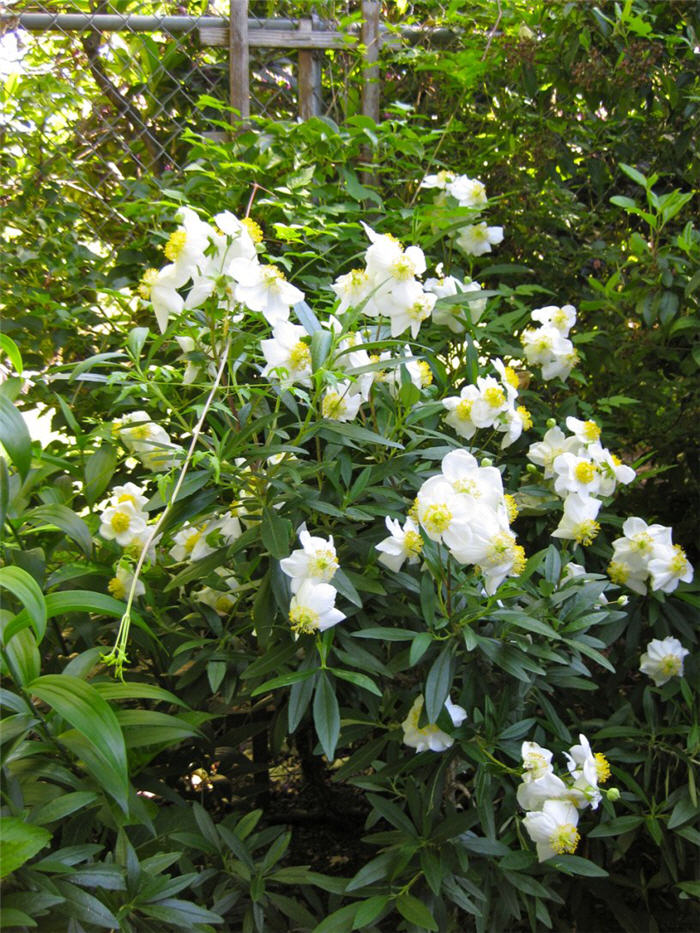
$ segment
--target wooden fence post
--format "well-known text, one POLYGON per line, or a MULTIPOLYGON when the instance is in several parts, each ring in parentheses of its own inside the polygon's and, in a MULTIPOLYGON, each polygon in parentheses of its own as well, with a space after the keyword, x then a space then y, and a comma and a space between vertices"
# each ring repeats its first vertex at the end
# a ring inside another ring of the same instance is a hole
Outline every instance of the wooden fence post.
POLYGON ((248 0, 230 0, 229 59, 230 105, 239 114, 231 113, 231 121, 234 125, 239 118, 242 122, 250 116, 249 70, 248 21, 248 0))
MULTIPOLYGON (((318 54, 311 49, 298 49, 298 100, 299 114, 302 120, 307 120, 313 116, 318 116, 321 112, 321 67, 318 54)), ((300 21, 298 31, 304 34, 311 34, 314 26, 312 20, 306 19, 300 21)))

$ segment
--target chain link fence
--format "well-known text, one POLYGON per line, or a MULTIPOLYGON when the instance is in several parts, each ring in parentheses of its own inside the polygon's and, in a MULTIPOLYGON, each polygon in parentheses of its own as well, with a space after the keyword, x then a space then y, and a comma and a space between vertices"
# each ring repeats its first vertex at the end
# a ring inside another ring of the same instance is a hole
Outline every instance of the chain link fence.
MULTIPOLYGON (((229 43, 210 45, 212 34, 221 36, 229 21, 229 1, 186 4, 144 2, 140 0, 101 0, 97 3, 66 0, 56 3, 19 2, 8 4, 0 19, 0 144, 3 176, 8 180, 0 204, 30 212, 38 197, 57 197, 80 204, 81 219, 97 238, 121 224, 115 194, 138 192, 139 179, 178 176, 188 163, 188 134, 225 137, 226 107, 232 99, 229 43)), ((337 48, 330 54, 260 44, 263 36, 277 35, 278 39, 305 26, 316 31, 332 29, 338 24, 322 22, 309 10, 309 20, 257 17, 252 7, 248 15, 250 114, 280 120, 296 118, 300 111, 298 80, 303 71, 301 57, 312 64, 316 98, 313 111, 342 122, 348 108, 346 88, 358 66, 356 50, 337 48)))

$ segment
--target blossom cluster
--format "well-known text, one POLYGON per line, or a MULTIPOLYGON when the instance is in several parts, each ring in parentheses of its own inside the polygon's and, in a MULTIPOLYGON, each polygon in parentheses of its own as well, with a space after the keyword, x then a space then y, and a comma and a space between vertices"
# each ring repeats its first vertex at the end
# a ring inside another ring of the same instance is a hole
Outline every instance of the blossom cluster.
POLYGON ((531 319, 539 324, 539 327, 525 329, 520 337, 523 347, 524 355, 528 364, 541 366, 542 376, 546 381, 558 377, 566 380, 579 359, 578 355, 569 337, 569 333, 576 321, 576 311, 572 305, 567 304, 561 307, 555 306, 547 306, 534 310, 531 314, 531 319))
POLYGON ((614 583, 625 586, 641 595, 646 595, 648 582, 652 590, 670 593, 677 588, 679 581, 690 582, 693 576, 693 569, 680 545, 673 545, 671 528, 658 524, 649 525, 640 517, 628 517, 622 527, 623 535, 613 542, 613 555, 608 567, 608 574, 614 583))
POLYGON ((345 614, 335 608, 337 590, 330 583, 339 567, 337 555, 332 536, 328 540, 310 534, 304 523, 299 529, 299 540, 302 546, 280 561, 281 570, 290 578, 291 599, 289 613, 289 620, 294 637, 323 631, 336 625, 345 618, 345 614))
POLYGON ((628 484, 635 478, 635 471, 622 463, 619 459, 600 443, 601 429, 593 419, 585 421, 569 416, 565 423, 571 434, 567 435, 556 425, 549 427, 542 440, 530 445, 526 456, 532 463, 542 468, 544 478, 551 481, 555 492, 564 500, 563 516, 553 536, 589 546, 601 528, 596 520, 603 498, 613 495, 618 483, 628 484))
POLYGON ((450 554, 459 564, 476 566, 482 575, 486 594, 492 594, 506 577, 520 573, 525 565, 524 552, 510 528, 510 521, 514 514, 514 503, 504 494, 501 473, 490 464, 480 465, 472 454, 463 448, 449 452, 442 460, 440 473, 431 477, 422 484, 408 518, 403 526, 398 522, 386 521, 390 536, 376 546, 382 553, 380 560, 392 570, 399 570, 404 560, 415 562, 423 546, 419 538, 419 528, 432 541, 446 546, 450 554))
POLYGON ((540 862, 557 855, 574 853, 580 839, 577 829, 579 812, 589 806, 596 810, 602 797, 599 786, 610 778, 610 767, 602 753, 593 753, 586 737, 579 734, 579 743, 571 747, 566 755, 568 773, 562 778, 555 774, 552 764, 553 752, 532 741, 525 741, 521 748, 523 766, 522 781, 517 790, 517 801, 526 812, 523 823, 532 841, 536 843, 537 856, 540 862))
MULTIPOLYGON (((434 174, 426 175, 420 184, 423 189, 435 189, 440 192, 435 203, 439 205, 449 203, 448 198, 459 207, 467 209, 477 215, 488 203, 485 187, 482 182, 464 175, 458 175, 451 171, 444 170, 434 174)), ((485 221, 460 225, 455 234, 455 243, 461 251, 470 256, 479 256, 491 252, 492 246, 500 244, 504 238, 503 228, 499 226, 487 226, 485 221)))
POLYGON ((490 428, 503 434, 501 447, 506 448, 516 441, 523 431, 532 427, 532 419, 526 408, 517 404, 519 385, 518 373, 510 366, 506 366, 501 359, 493 359, 492 364, 499 374, 498 380, 492 376, 478 377, 476 384, 466 385, 461 391, 459 396, 444 398, 442 404, 448 412, 445 420, 460 436, 469 439, 480 429, 490 428))
POLYGON ((177 464, 183 449, 172 442, 166 430, 160 425, 152 421, 146 411, 137 410, 128 413, 113 424, 113 431, 132 456, 140 461, 145 468, 153 472, 163 472, 171 469, 177 464))

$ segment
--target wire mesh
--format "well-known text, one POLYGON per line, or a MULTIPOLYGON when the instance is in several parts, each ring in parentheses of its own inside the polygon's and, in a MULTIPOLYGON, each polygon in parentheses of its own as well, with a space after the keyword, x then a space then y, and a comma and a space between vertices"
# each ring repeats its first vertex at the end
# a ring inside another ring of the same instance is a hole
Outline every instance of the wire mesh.
MULTIPOLYGON (((19 1, 7 4, 0 37, 0 138, 3 175, 8 179, 0 206, 11 204, 29 217, 43 197, 60 197, 77 205, 81 224, 97 238, 114 243, 127 236, 128 227, 117 206, 124 193, 138 192, 140 180, 155 176, 165 179, 180 176, 188 162, 188 132, 222 137, 222 112, 215 102, 230 102, 228 48, 202 45, 198 27, 204 23, 227 23, 229 0, 183 4, 128 0, 65 0, 39 3, 19 1), (32 23, 27 29, 27 14, 52 14, 32 23)), ((250 113, 275 119, 294 119, 297 115, 297 51, 284 48, 250 48, 250 113)), ((327 94, 328 110, 341 119, 342 94, 327 94)), ((249 30, 276 25, 250 11, 249 30)), ((299 19, 278 20, 287 29, 297 29, 299 19)), ((337 64, 345 53, 333 53, 337 64)))

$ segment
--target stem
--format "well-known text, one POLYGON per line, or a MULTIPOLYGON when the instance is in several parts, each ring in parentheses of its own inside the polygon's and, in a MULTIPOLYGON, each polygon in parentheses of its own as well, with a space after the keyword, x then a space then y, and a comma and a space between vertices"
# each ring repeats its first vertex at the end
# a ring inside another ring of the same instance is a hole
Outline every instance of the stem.
MULTIPOLYGON (((114 646, 108 654, 101 657, 102 662, 115 668, 115 675, 123 680, 123 667, 127 660, 126 649, 131 621, 131 612, 135 596, 136 585, 149 550, 170 512, 183 484, 193 457, 195 448, 202 430, 207 415, 219 386, 228 357, 231 345, 231 335, 226 335, 226 341, 214 383, 208 396, 198 422, 193 431, 191 442, 180 475, 166 506, 145 542, 135 568, 125 611, 121 619, 114 646)), ((228 318, 224 328, 225 334, 228 329, 228 318)))

